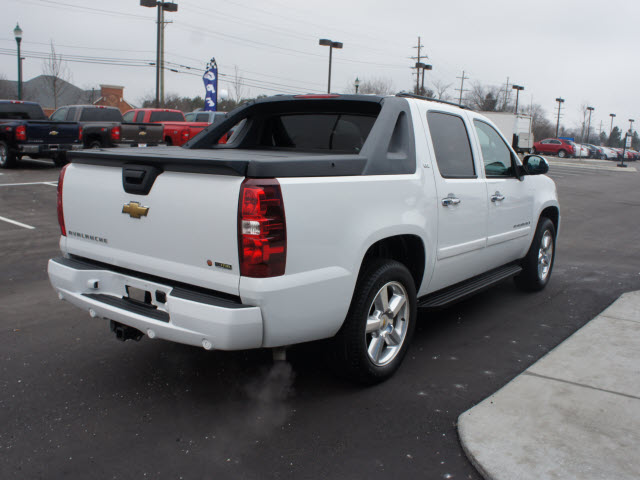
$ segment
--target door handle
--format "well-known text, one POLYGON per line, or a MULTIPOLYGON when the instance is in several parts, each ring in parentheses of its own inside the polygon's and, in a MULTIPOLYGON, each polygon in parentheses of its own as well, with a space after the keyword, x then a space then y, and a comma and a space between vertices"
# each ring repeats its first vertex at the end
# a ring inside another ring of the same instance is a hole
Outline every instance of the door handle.
POLYGON ((494 202, 502 201, 506 198, 498 191, 496 191, 491 197, 491 201, 494 202))
POLYGON ((442 199, 442 205, 445 206, 456 205, 461 203, 461 200, 454 195, 455 194, 450 193, 448 196, 442 199))

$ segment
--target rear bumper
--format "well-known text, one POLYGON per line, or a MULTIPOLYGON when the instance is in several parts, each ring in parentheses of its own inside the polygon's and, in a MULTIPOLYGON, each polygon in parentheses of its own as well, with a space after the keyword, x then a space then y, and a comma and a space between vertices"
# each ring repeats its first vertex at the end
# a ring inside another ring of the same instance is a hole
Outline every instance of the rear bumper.
POLYGON ((19 152, 27 154, 43 154, 43 155, 56 153, 61 151, 78 150, 84 147, 80 144, 37 144, 33 145, 27 144, 20 144, 19 147, 19 152))
POLYGON ((241 304, 227 299, 181 286, 177 287, 154 280, 149 280, 107 269, 78 260, 59 257, 49 260, 48 271, 50 282, 61 298, 89 312, 92 317, 109 319, 137 329, 151 338, 159 338, 185 344, 220 350, 241 350, 261 347, 263 339, 263 322, 260 308, 241 304), (127 286, 151 292, 152 306, 137 305, 125 299, 127 286))

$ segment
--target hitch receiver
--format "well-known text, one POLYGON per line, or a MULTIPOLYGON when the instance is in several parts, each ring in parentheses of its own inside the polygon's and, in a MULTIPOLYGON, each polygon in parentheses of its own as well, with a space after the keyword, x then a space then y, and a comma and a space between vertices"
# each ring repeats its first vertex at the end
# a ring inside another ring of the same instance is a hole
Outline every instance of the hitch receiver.
POLYGON ((110 330, 115 333, 117 339, 124 342, 129 339, 137 341, 141 339, 144 334, 140 331, 132 327, 127 326, 115 321, 111 320, 110 323, 110 330))

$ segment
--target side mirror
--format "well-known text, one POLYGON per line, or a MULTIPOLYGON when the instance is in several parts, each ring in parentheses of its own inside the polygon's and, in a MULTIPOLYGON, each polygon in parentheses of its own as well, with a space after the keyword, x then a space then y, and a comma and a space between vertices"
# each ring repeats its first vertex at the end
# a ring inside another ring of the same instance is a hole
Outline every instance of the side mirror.
POLYGON ((523 160, 523 164, 526 170, 529 175, 539 175, 546 174, 549 170, 549 165, 547 161, 542 157, 538 155, 526 155, 523 160))

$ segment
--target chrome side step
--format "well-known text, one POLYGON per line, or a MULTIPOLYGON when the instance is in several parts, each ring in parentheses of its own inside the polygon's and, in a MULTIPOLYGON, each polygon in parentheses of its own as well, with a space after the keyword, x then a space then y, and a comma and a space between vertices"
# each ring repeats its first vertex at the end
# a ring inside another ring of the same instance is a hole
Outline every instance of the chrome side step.
POLYGON ((444 289, 425 296, 418 299, 418 308, 440 308, 451 304, 477 293, 518 274, 522 271, 522 266, 515 264, 510 264, 490 271, 465 281, 444 289))

